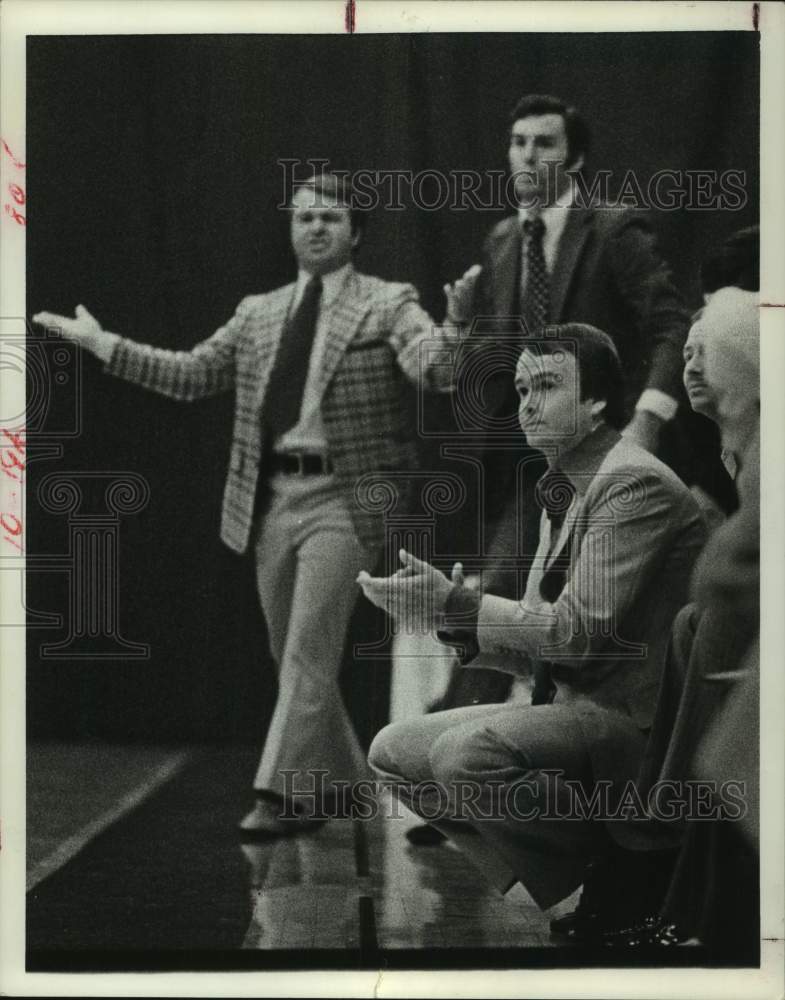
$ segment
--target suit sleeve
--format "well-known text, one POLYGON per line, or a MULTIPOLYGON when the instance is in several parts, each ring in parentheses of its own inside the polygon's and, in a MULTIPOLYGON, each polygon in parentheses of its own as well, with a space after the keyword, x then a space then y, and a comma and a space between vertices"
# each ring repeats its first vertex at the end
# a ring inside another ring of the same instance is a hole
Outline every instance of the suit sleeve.
POLYGON ((456 365, 456 352, 460 342, 460 336, 457 326, 439 326, 421 306, 416 289, 410 285, 403 285, 391 303, 388 321, 389 329, 389 341, 396 354, 399 367, 410 382, 431 391, 448 392, 453 390, 456 365))
POLYGON ((495 228, 484 240, 480 256, 481 272, 475 287, 473 307, 473 316, 493 316, 495 312, 491 283, 491 274, 495 265, 494 256, 494 239, 496 232, 495 228))
POLYGON ((737 616, 742 622, 758 620, 760 610, 760 443, 758 431, 743 455, 738 482, 741 506, 712 535, 697 564, 692 582, 696 598, 702 607, 721 609, 728 621, 737 616))
POLYGON ((191 401, 216 395, 233 388, 235 376, 235 357, 238 341, 246 325, 248 310, 244 299, 238 307, 233 317, 210 337, 198 344, 191 351, 175 351, 153 347, 124 337, 120 339, 106 368, 109 373, 176 400, 191 401))
POLYGON ((649 347, 649 369, 646 388, 656 389, 676 399, 681 396, 682 352, 689 325, 689 315, 672 280, 670 270, 659 251, 654 233, 645 218, 636 212, 625 213, 622 223, 610 238, 608 244, 609 261, 617 291, 631 312, 641 342, 649 347))
MULTIPOLYGON (((625 642, 618 626, 651 582, 677 532, 691 531, 696 552, 703 539, 702 521, 692 496, 687 493, 678 493, 653 471, 635 469, 615 472, 592 503, 588 499, 582 516, 586 525, 567 583, 555 603, 542 602, 533 605, 485 594, 478 617, 478 639, 481 650, 500 651, 506 648, 539 659, 551 659, 579 669, 584 662, 603 653, 610 641, 625 642)), ((577 522, 576 535, 582 530, 577 522)))

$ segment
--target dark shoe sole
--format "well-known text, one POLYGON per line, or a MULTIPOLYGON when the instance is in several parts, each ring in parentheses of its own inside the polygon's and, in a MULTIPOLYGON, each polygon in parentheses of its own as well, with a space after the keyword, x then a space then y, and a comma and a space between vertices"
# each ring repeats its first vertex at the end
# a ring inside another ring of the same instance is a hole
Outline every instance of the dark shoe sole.
POLYGON ((265 841, 299 835, 306 833, 314 832, 326 823, 328 819, 302 819, 289 821, 277 828, 245 828, 238 825, 236 829, 240 840, 244 842, 254 842, 265 841))
POLYGON ((441 831, 430 825, 425 824, 413 827, 406 832, 405 836, 409 843, 415 846, 438 846, 448 839, 441 831))

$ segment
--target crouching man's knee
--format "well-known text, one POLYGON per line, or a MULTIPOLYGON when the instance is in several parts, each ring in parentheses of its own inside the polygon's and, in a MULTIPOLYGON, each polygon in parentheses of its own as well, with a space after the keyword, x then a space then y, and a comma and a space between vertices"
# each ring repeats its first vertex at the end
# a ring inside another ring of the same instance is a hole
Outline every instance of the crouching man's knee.
POLYGON ((430 756, 430 766, 435 781, 444 791, 449 798, 456 819, 482 819, 498 814, 500 796, 509 782, 508 767, 508 752, 491 730, 484 728, 471 732, 455 730, 444 733, 432 746, 430 756))
POLYGON ((371 744, 368 755, 368 762, 379 777, 403 778, 407 775, 406 768, 412 763, 408 760, 407 749, 408 740, 406 734, 407 726, 403 723, 395 723, 385 727, 376 735, 371 744))
POLYGON ((486 776, 486 755, 483 751, 482 734, 468 734, 459 730, 444 732, 432 745, 429 756, 430 767, 434 777, 445 784, 453 782, 472 781, 486 776))
POLYGON ((377 794, 385 798, 392 811, 388 815, 394 818, 400 818, 399 804, 403 804, 407 809, 416 812, 419 800, 415 792, 421 779, 418 777, 427 763, 427 755, 424 751, 418 760, 416 754, 412 753, 413 746, 410 731, 410 726, 406 723, 397 723, 386 726, 375 737, 369 750, 368 761, 377 777, 377 794))

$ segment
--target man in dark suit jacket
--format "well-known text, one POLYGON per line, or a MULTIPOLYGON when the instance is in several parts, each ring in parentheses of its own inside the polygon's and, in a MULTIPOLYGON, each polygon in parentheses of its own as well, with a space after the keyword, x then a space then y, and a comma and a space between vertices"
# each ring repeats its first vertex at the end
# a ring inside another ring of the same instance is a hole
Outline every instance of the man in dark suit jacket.
MULTIPOLYGON (((565 324, 534 350, 523 350, 516 373, 520 424, 531 444, 545 454, 549 472, 538 482, 541 511, 538 549, 522 600, 469 590, 404 552, 405 570, 390 579, 374 579, 363 573, 358 580, 369 598, 395 615, 401 609, 419 608, 426 623, 462 646, 464 663, 480 653, 486 665, 524 676, 547 662, 556 690, 552 705, 505 704, 454 709, 385 728, 375 739, 368 758, 379 775, 424 819, 449 821, 441 827, 503 888, 519 879, 543 908, 552 906, 583 881, 588 855, 612 856, 620 874, 632 860, 613 837, 613 824, 576 819, 574 789, 589 798, 596 783, 606 782, 611 813, 628 783, 635 779, 651 723, 671 622, 685 601, 691 569, 706 535, 697 503, 682 482, 660 461, 619 432, 622 382, 618 356, 608 336, 585 324, 565 324), (410 796, 406 783, 424 783, 410 796), (467 821, 482 837, 467 836, 467 821)), ((634 913, 640 903, 631 885, 623 900, 634 913)), ((617 913, 622 926, 630 913, 617 913)))
POLYGON ((305 808, 329 816, 340 785, 367 777, 366 761, 340 696, 338 676, 348 623, 355 602, 354 579, 361 566, 376 562, 384 536, 383 517, 354 495, 359 478, 372 471, 407 472, 416 461, 413 420, 406 403, 406 380, 428 388, 449 390, 451 374, 445 365, 423 366, 420 347, 433 338, 434 325, 411 285, 386 281, 355 271, 350 258, 361 237, 362 214, 353 206, 351 187, 327 173, 299 186, 291 200, 291 239, 299 269, 297 282, 264 294, 245 297, 228 323, 189 351, 179 352, 152 347, 107 331, 80 305, 74 318, 39 312, 34 321, 57 328, 102 359, 109 373, 175 399, 188 401, 234 390, 235 418, 221 524, 221 539, 236 553, 255 552, 259 595, 278 672, 279 694, 255 780, 256 805, 240 825, 246 837, 296 832, 303 827, 291 808, 282 816, 282 798, 305 793, 305 808))
MULTIPOLYGON (((651 452, 657 451, 663 428, 671 426, 683 394, 681 387, 681 355, 690 320, 645 217, 640 212, 590 202, 582 176, 590 140, 588 127, 576 110, 554 96, 526 95, 511 112, 508 156, 518 210, 493 228, 483 247, 481 268, 473 267, 455 284, 462 313, 448 316, 456 322, 475 325, 478 337, 493 337, 493 330, 514 336, 522 318, 529 336, 538 336, 544 325, 572 321, 590 323, 610 334, 620 355, 627 385, 624 434, 651 452)), ((534 473, 518 484, 517 496, 513 496, 514 471, 524 457, 503 448, 486 449, 484 464, 486 481, 495 485, 486 500, 486 537, 498 536, 492 550, 512 554, 517 529, 524 565, 536 542, 536 523, 526 523, 520 536, 520 514, 531 505, 531 492, 539 471, 527 456, 526 465, 534 473)), ((508 363, 500 360, 495 378, 485 386, 484 398, 499 425, 507 417, 513 427, 517 403, 512 387, 516 352, 507 350, 508 363)), ((511 580, 499 581, 502 591, 513 597, 511 580)))
POLYGON ((627 385, 626 404, 635 408, 625 432, 650 451, 655 451, 660 427, 674 416, 681 393, 681 354, 690 320, 649 227, 642 213, 597 202, 592 205, 581 179, 589 146, 589 130, 577 111, 553 96, 525 95, 511 113, 509 159, 518 205, 516 214, 503 220, 490 233, 483 248, 482 269, 477 280, 476 315, 505 317, 522 315, 534 336, 542 323, 586 322, 610 334, 621 358, 627 385), (532 308, 531 257, 538 257, 538 248, 532 243, 540 243, 548 281, 540 314, 532 308))

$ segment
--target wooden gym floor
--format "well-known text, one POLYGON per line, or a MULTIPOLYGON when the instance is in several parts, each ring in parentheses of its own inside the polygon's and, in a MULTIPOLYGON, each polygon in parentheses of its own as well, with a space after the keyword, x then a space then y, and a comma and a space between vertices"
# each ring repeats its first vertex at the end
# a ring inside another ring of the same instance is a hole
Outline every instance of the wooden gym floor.
POLYGON ((33 744, 28 748, 27 825, 28 833, 26 947, 28 971, 147 971, 220 969, 407 968, 524 968, 619 964, 617 956, 593 956, 549 937, 548 921, 519 885, 503 897, 488 886, 462 853, 452 846, 412 847, 403 834, 416 820, 404 810, 368 821, 334 820, 307 834, 255 844, 240 844, 235 823, 251 805, 249 790, 257 757, 256 747, 190 749, 91 745, 33 744))

